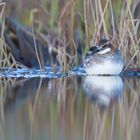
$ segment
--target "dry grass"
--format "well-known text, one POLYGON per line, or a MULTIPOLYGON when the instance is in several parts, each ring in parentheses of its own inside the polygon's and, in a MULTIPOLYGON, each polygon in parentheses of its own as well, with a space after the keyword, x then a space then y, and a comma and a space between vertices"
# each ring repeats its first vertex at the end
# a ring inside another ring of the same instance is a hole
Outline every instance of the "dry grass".
POLYGON ((0 42, 0 65, 1 69, 3 67, 9 67, 10 70, 12 67, 17 67, 19 65, 15 60, 12 55, 12 54, 7 52, 7 44, 5 43, 4 34, 5 24, 5 20, 3 18, 3 14, 5 10, 6 4, 6 2, 4 2, 0 1, 0 6, 1 10, 0 15, 1 27, 0 42))
MULTIPOLYGON (((72 0, 66 1, 62 0, 60 1, 56 0, 48 1, 41 0, 40 4, 35 1, 25 2, 23 0, 17 1, 16 0, 17 6, 14 11, 10 10, 15 1, 7 2, 8 5, 5 11, 6 15, 13 14, 12 16, 14 16, 28 26, 32 28, 34 39, 34 45, 37 49, 35 40, 34 31, 35 30, 51 36, 51 41, 53 42, 48 42, 49 48, 57 51, 58 55, 57 56, 58 61, 61 66, 63 71, 67 71, 71 67, 73 67, 73 64, 77 64, 79 55, 81 60, 82 57, 90 46, 96 43, 99 39, 104 38, 109 38, 113 42, 115 46, 121 49, 126 65, 125 70, 129 67, 135 68, 139 67, 140 61, 139 49, 140 39, 140 25, 139 27, 140 21, 138 7, 140 7, 140 2, 136 0, 123 1, 119 0, 117 3, 113 0, 93 0, 83 0, 85 1, 77 0, 72 0), (59 42, 60 46, 55 46, 54 42, 56 35, 59 42), (24 14, 22 8, 26 9, 26 12, 24 14), (80 55, 76 50, 81 50, 80 55)), ((36 54, 40 68, 43 67, 40 61, 37 50, 36 48, 36 54)), ((1 57, 7 52, 3 49, 1 57)), ((6 55, 4 60, 8 61, 9 57, 6 55)), ((4 44, 3 38, 1 42, 4 44)), ((3 9, 1 14, 3 14, 3 9)), ((8 66, 10 65, 8 62, 8 66)), ((5 8, 5 2, 4 5, 5 8)), ((0 60, 3 61, 3 59, 0 60)))

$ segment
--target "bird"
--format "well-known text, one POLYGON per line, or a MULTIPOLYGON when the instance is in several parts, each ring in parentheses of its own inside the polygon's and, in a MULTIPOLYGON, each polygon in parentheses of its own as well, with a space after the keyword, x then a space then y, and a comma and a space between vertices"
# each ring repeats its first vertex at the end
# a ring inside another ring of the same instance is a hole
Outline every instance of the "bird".
POLYGON ((85 69, 86 74, 97 75, 120 75, 123 69, 124 65, 124 60, 119 49, 115 47, 114 46, 112 42, 111 44, 111 41, 107 39, 102 39, 97 42, 95 46, 92 46, 86 54, 83 61, 84 71, 85 69))

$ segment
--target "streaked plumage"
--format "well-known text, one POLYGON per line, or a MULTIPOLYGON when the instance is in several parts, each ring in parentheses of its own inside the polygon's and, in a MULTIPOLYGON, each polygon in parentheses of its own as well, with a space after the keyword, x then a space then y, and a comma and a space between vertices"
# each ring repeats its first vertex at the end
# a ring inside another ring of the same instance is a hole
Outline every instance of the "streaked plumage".
POLYGON ((124 66, 124 61, 119 50, 116 48, 114 48, 112 44, 107 39, 103 39, 98 42, 97 45, 90 48, 84 59, 84 67, 87 74, 100 75, 119 75, 121 72, 124 66))

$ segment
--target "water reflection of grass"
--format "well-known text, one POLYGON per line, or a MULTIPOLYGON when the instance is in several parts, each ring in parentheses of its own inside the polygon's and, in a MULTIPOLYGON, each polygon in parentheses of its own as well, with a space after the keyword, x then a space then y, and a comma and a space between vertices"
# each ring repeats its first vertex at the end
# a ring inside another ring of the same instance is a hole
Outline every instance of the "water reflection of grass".
MULTIPOLYGON (((82 56, 89 47, 94 42, 100 38, 110 38, 116 46, 120 48, 123 54, 126 63, 126 67, 131 66, 135 67, 139 67, 139 40, 139 8, 140 3, 137 1, 128 0, 130 1, 124 1, 118 0, 117 3, 113 0, 97 0, 92 1, 90 0, 83 0, 85 1, 77 0, 70 0, 66 1, 62 0, 61 1, 55 0, 49 1, 41 0, 39 4, 38 1, 33 0, 27 1, 20 0, 16 1, 11 1, 6 2, 7 6, 3 15, 10 15, 21 21, 26 25, 30 27, 40 33, 44 32, 48 36, 50 37, 50 40, 46 39, 49 48, 57 52, 57 59, 61 66, 63 70, 67 71, 72 65, 73 62, 77 64, 78 55, 82 56), (56 40, 58 45, 56 48, 56 40), (78 53, 74 51, 78 49, 78 53)), ((6 54, 6 50, 4 48, 0 56, 2 61, 1 62, 1 66, 9 65, 13 65, 9 63, 10 56, 6 54)), ((41 62, 40 58, 38 56, 38 62, 41 62)), ((2 40, 2 47, 4 43, 4 40, 2 40)), ((11 60, 14 62, 14 59, 11 60)))
POLYGON ((42 79, 40 82, 40 79, 33 79, 25 81, 20 80, 13 82, 16 84, 10 84, 3 80, 0 84, 1 94, 0 106, 1 104, 0 113, 0 129, 1 129, 0 133, 1 137, 14 138, 18 132, 17 138, 32 137, 32 139, 72 139, 85 139, 83 140, 98 139, 136 139, 140 137, 138 131, 140 127, 139 120, 139 79, 125 79, 125 85, 124 92, 119 101, 111 105, 108 109, 104 110, 96 105, 90 100, 84 96, 82 89, 82 82, 75 77, 68 79, 54 79, 50 80, 42 79))

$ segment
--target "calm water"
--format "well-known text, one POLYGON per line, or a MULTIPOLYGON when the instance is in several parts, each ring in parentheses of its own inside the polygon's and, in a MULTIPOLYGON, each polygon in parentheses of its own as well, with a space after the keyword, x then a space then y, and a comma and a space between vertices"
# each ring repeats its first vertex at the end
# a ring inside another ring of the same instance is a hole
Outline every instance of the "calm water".
POLYGON ((140 107, 139 103, 140 87, 140 78, 123 78, 116 76, 103 77, 93 76, 86 76, 72 76, 68 78, 34 78, 30 79, 22 78, 1 78, 0 83, 0 139, 5 140, 26 140, 30 139, 35 140, 94 140, 92 139, 101 140, 125 140, 130 139, 136 140, 140 138, 140 107))

